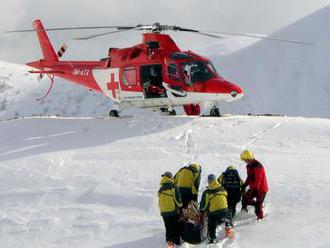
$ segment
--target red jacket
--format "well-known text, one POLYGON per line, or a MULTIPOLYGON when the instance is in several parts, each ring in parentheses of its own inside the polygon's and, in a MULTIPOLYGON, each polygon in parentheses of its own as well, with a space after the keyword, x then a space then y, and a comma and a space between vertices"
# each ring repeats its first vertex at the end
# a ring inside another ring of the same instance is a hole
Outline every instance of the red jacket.
POLYGON ((268 187, 266 175, 263 165, 258 161, 254 159, 246 166, 247 172, 247 176, 246 180, 244 184, 245 186, 249 186, 251 190, 257 189, 257 190, 260 194, 261 192, 265 193, 268 191, 268 187))

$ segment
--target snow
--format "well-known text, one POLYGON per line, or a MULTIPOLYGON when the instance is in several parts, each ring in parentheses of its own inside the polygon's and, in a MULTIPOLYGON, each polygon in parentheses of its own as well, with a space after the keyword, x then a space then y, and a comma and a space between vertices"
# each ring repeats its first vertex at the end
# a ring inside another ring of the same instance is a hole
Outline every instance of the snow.
POLYGON ((187 161, 200 162, 203 166, 201 192, 206 185, 206 178, 209 173, 219 174, 229 165, 236 165, 244 178, 245 168, 239 157, 240 152, 247 148, 255 152, 257 158, 264 163, 268 177, 270 189, 266 202, 266 219, 262 222, 258 223, 251 220, 240 222, 236 229, 237 237, 232 247, 327 247, 329 237, 330 227, 327 221, 330 216, 328 192, 330 188, 329 183, 330 169, 326 166, 330 149, 330 120, 312 118, 232 116, 221 118, 176 117, 164 117, 155 113, 145 119, 146 112, 141 111, 137 116, 118 119, 66 118, 43 118, 39 117, 19 119, 0 123, 0 135, 2 139, 0 150, 0 237, 2 241, 2 247, 142 247, 162 247, 164 243, 164 228, 157 206, 157 193, 161 173, 167 170, 175 172, 187 161))

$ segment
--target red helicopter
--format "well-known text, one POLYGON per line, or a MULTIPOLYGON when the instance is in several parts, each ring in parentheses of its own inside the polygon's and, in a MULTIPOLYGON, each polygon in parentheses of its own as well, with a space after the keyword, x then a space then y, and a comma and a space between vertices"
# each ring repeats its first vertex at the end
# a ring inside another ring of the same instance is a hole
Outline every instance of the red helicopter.
POLYGON ((112 26, 60 28, 45 29, 40 20, 35 20, 33 24, 33 30, 10 31, 18 32, 36 31, 38 36, 44 59, 27 63, 27 65, 36 69, 29 72, 48 76, 51 81, 48 91, 40 100, 48 95, 54 82, 54 77, 60 77, 84 86, 91 90, 101 93, 112 99, 114 103, 109 115, 118 118, 121 111, 132 106, 146 108, 158 108, 171 115, 175 115, 174 106, 183 106, 187 115, 201 115, 201 105, 203 105, 203 114, 211 116, 220 116, 218 104, 224 102, 229 102, 241 99, 244 91, 238 86, 226 80, 218 74, 210 60, 190 51, 181 51, 168 34, 162 33, 166 30, 192 32, 213 37, 222 38, 222 36, 206 33, 198 30, 158 24, 130 26, 112 26), (139 30, 146 31, 143 35, 142 43, 128 48, 110 48, 107 57, 97 61, 60 61, 59 59, 66 50, 66 46, 62 46, 60 50, 56 53, 45 31, 84 29, 98 29, 100 28, 114 28, 118 30, 77 39, 88 39, 126 30, 139 30))

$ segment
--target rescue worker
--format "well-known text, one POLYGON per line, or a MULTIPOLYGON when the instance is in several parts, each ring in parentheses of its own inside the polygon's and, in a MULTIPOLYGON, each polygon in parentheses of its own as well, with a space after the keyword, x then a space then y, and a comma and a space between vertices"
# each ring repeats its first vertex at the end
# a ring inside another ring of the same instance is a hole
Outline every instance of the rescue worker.
POLYGON ((241 191, 243 183, 236 168, 234 166, 230 166, 219 176, 218 181, 226 190, 228 195, 227 197, 228 209, 232 218, 235 216, 237 203, 241 200, 241 191))
POLYGON ((246 164, 247 173, 247 177, 242 187, 243 192, 248 185, 249 187, 248 191, 243 195, 242 204, 242 211, 247 211, 247 205, 251 205, 255 206, 255 213, 258 220, 263 219, 264 215, 262 207, 263 202, 268 191, 268 187, 266 175, 263 165, 258 161, 254 157, 253 152, 246 150, 241 153, 241 158, 246 164))
POLYGON ((198 164, 194 164, 192 163, 187 166, 182 167, 175 175, 174 178, 174 182, 177 187, 178 187, 182 198, 183 208, 187 208, 187 205, 188 207, 190 201, 196 201, 197 203, 198 196, 198 192, 200 184, 201 174, 201 166, 198 164))
POLYGON ((232 232, 232 227, 233 227, 231 218, 228 212, 227 197, 227 193, 225 189, 219 183, 216 179, 215 174, 210 174, 208 177, 208 185, 207 189, 203 193, 202 198, 200 204, 200 211, 204 214, 206 211, 208 218, 208 243, 216 243, 216 230, 217 226, 224 222, 225 224, 225 231, 227 237, 232 237, 233 233, 232 232))
POLYGON ((164 97, 166 97, 166 91, 164 87, 162 85, 162 78, 161 71, 157 71, 157 68, 155 67, 151 67, 150 70, 149 80, 145 83, 144 88, 145 86, 145 91, 147 94, 149 98, 164 97))
POLYGON ((158 200, 159 198, 158 204, 161 215, 163 219, 166 231, 166 242, 171 245, 175 244, 176 245, 180 245, 180 228, 179 221, 180 207, 182 207, 182 203, 180 194, 177 188, 174 184, 173 177, 172 173, 167 171, 162 176, 160 183, 161 186, 158 192, 158 200))

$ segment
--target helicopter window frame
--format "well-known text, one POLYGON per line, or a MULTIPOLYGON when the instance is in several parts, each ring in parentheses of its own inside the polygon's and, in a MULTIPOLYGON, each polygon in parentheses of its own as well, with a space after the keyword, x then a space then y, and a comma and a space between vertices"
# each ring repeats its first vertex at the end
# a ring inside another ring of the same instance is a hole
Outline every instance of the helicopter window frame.
POLYGON ((187 53, 183 52, 175 52, 171 54, 170 57, 172 59, 192 59, 195 58, 191 55, 187 53))
POLYGON ((206 63, 209 68, 214 75, 218 77, 222 78, 222 75, 219 73, 214 65, 211 61, 209 61, 206 63))
POLYGON ((179 69, 178 65, 174 63, 171 63, 167 65, 167 75, 170 80, 179 81, 180 81, 180 78, 179 69), (172 70, 173 68, 173 72, 172 70))
POLYGON ((122 71, 122 81, 125 86, 137 86, 138 82, 137 72, 137 68, 135 67, 124 67, 122 71))

